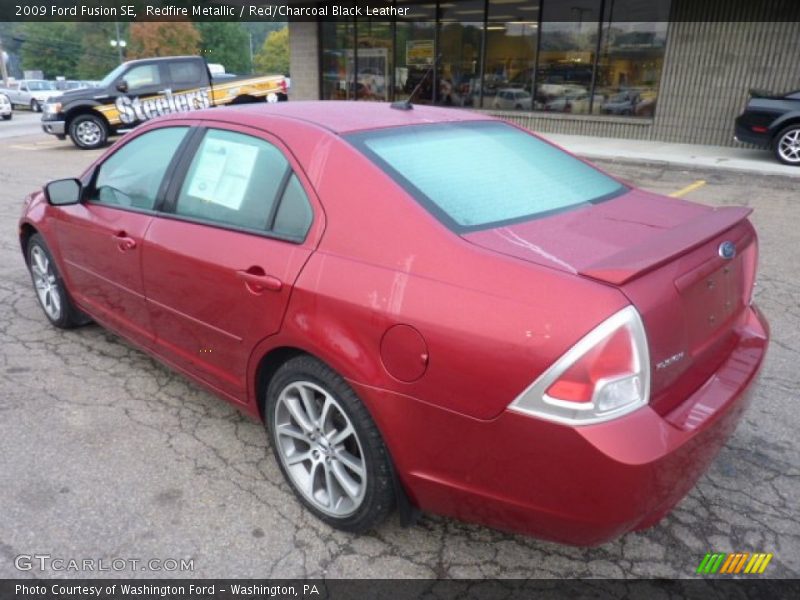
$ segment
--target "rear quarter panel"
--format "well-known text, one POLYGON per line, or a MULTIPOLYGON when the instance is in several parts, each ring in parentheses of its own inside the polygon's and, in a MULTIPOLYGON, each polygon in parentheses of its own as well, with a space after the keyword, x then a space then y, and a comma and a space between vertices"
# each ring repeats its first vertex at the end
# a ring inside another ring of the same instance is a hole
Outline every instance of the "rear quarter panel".
POLYGON ((298 279, 280 337, 293 340, 353 381, 397 392, 480 419, 493 419, 556 358, 607 316, 628 303, 615 288, 477 248, 442 226, 386 175, 343 140, 331 135, 319 138, 312 153, 293 143, 326 211, 326 230, 319 246, 298 279), (389 326, 406 323, 420 332, 427 346, 427 370, 417 381, 399 381, 385 369, 380 343, 389 326))

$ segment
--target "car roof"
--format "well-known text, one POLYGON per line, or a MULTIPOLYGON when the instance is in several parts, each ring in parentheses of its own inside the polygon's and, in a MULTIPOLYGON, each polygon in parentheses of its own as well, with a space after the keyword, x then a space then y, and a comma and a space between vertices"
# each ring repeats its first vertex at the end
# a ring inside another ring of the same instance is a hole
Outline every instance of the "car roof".
POLYGON ((392 109, 389 103, 375 102, 331 101, 291 101, 276 103, 257 103, 209 109, 194 113, 194 117, 235 122, 255 126, 264 118, 279 117, 301 121, 319 126, 337 134, 344 134, 365 130, 434 123, 486 121, 495 119, 489 116, 468 110, 416 105, 410 110, 392 109))

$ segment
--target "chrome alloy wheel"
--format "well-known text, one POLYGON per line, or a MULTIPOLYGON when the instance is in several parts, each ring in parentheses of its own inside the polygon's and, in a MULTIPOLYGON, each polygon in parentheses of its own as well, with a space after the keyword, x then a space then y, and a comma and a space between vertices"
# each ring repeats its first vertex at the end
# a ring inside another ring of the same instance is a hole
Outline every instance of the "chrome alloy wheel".
POLYGON ((46 313, 51 320, 56 321, 61 317, 62 305, 62 299, 60 287, 47 256, 40 246, 34 246, 31 251, 31 271, 33 275, 34 284, 41 304, 46 313))
POLYGON ((100 126, 92 120, 86 120, 79 123, 76 128, 75 133, 76 136, 81 143, 86 146, 93 146, 101 141, 102 133, 100 126))
POLYGON ((794 164, 800 164, 800 128, 796 128, 788 131, 782 136, 778 142, 778 152, 780 155, 786 162, 794 164))
POLYGON ((362 445, 350 420, 342 407, 332 395, 318 385, 305 381, 297 381, 289 384, 281 391, 275 406, 275 437, 279 456, 294 485, 313 506, 326 514, 339 518, 347 517, 355 512, 363 502, 367 484, 367 472, 362 445))

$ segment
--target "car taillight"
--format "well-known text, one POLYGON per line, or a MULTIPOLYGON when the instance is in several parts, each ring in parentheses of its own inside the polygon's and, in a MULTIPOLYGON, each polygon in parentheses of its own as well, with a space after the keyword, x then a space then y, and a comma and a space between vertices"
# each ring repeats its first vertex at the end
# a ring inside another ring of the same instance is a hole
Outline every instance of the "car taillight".
POLYGON ((650 376, 650 363, 646 336, 640 315, 633 306, 628 306, 607 319, 583 338, 561 357, 508 407, 513 410, 553 421, 575 425, 601 422, 621 416, 647 404, 649 400, 650 376))
POLYGON ((281 92, 285 94, 287 93, 287 89, 288 89, 287 83, 285 79, 281 79, 279 86, 281 88, 281 92))

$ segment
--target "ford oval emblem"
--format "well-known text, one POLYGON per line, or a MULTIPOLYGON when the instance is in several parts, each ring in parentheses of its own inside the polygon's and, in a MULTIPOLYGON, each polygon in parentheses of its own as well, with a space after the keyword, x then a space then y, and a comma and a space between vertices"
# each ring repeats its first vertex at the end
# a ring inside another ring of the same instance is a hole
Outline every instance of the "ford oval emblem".
POLYGON ((729 260, 734 258, 736 254, 736 247, 734 243, 730 241, 726 241, 721 243, 718 250, 719 256, 724 259, 729 260))

